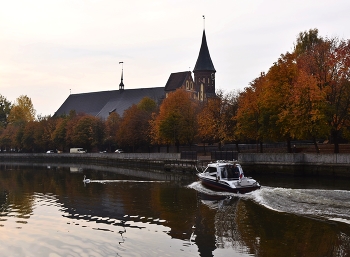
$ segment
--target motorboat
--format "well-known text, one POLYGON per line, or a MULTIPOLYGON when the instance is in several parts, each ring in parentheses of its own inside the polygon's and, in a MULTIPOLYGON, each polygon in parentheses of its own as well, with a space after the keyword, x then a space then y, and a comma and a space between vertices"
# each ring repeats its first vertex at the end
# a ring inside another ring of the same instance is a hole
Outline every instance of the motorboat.
POLYGON ((208 164, 202 172, 198 172, 197 175, 203 185, 214 190, 220 191, 224 191, 238 193, 247 193, 261 188, 260 184, 257 181, 250 177, 245 177, 243 170, 240 164, 235 161, 217 161, 208 164))

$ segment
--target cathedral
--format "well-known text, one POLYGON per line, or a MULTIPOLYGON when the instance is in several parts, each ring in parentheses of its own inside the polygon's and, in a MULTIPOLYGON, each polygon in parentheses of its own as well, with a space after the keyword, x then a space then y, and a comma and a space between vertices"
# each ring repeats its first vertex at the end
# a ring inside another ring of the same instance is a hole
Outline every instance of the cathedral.
POLYGON ((171 73, 165 87, 144 88, 134 89, 125 89, 123 79, 123 69, 121 76, 121 81, 119 85, 119 90, 93 92, 77 94, 71 94, 54 114, 54 116, 68 115, 72 109, 77 113, 83 113, 106 119, 113 111, 122 116, 125 110, 133 105, 139 103, 144 97, 148 97, 159 103, 173 91, 182 88, 191 93, 192 97, 200 101, 204 101, 208 98, 215 96, 215 75, 216 71, 212 62, 207 43, 205 30, 203 30, 201 46, 199 53, 193 72, 194 77, 193 79, 191 71, 171 73))

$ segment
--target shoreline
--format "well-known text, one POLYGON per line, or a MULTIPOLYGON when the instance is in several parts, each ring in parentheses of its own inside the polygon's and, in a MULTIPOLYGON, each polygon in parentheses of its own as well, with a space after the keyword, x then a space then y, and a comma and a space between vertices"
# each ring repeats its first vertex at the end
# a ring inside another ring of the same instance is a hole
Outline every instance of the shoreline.
MULTIPOLYGON (((160 171, 193 174, 197 172, 195 167, 201 167, 212 161, 207 159, 190 160, 186 159, 181 159, 180 153, 124 153, 120 154, 110 153, 87 153, 81 154, 59 153, 48 154, 44 153, 0 153, 0 163, 18 162, 21 163, 38 163, 45 164, 58 163, 98 165, 116 167, 127 167, 141 169, 152 169, 160 171)), ((289 174, 297 176, 322 176, 343 177, 350 178, 350 154, 322 154, 302 153, 284 154, 278 153, 274 154, 268 153, 240 153, 238 156, 238 161, 244 168, 244 170, 248 175, 256 173, 274 173, 289 174)))

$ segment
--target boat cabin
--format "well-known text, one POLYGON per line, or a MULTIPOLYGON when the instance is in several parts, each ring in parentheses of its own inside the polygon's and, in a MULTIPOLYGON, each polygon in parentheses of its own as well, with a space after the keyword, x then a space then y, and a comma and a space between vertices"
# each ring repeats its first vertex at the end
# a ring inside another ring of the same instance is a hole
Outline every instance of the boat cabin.
POLYGON ((209 174, 209 175, 217 178, 218 179, 237 180, 243 177, 243 171, 242 167, 238 164, 237 163, 225 162, 226 163, 220 162, 216 162, 218 163, 210 163, 207 168, 204 172, 209 174))

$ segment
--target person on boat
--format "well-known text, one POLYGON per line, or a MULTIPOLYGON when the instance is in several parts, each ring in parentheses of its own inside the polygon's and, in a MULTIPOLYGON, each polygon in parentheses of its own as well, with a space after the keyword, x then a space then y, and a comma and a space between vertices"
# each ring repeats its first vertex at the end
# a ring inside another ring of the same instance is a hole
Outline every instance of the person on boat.
POLYGON ((226 167, 227 171, 227 176, 229 179, 234 178, 234 176, 233 165, 229 165, 226 167))
POLYGON ((224 167, 225 168, 221 168, 221 178, 228 178, 228 173, 226 168, 224 167))
POLYGON ((233 166, 233 172, 234 176, 232 177, 236 178, 240 178, 240 173, 239 169, 235 163, 233 166))

